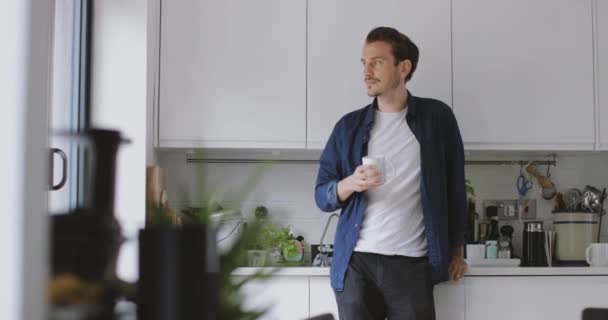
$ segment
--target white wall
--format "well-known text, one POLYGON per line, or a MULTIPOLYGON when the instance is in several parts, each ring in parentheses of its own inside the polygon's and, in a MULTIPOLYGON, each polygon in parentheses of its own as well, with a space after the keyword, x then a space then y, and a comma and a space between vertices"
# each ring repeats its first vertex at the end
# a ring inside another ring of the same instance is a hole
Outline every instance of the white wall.
MULTIPOLYGON (((318 168, 317 164, 275 164, 265 169, 256 164, 187 164, 185 152, 164 152, 159 157, 160 164, 165 170, 170 202, 176 207, 192 204, 197 205, 212 197, 223 200, 219 202, 226 207, 238 207, 231 194, 243 184, 247 177, 261 170, 266 170, 263 176, 242 204, 243 214, 247 217, 252 217, 256 205, 266 205, 274 219, 281 223, 292 225, 310 242, 317 244, 328 216, 317 208, 314 201, 314 186, 318 168)), ((571 187, 583 188, 587 184, 599 187, 608 187, 608 153, 580 153, 557 157, 557 168, 552 168, 551 174, 560 192, 571 187)), ((517 199, 515 182, 519 173, 519 166, 507 166, 471 165, 466 167, 466 174, 476 189, 478 213, 482 213, 482 199, 517 199)), ((537 200, 538 219, 550 220, 553 200, 543 200, 536 185, 529 195, 537 200)), ((516 154, 503 153, 485 159, 497 159, 510 160, 524 158, 516 154)), ((516 224, 515 243, 517 247, 521 239, 521 224, 516 224)), ((326 238, 333 242, 335 227, 335 220, 331 225, 326 238)), ((608 222, 603 222, 603 231, 604 241, 608 240, 608 222)), ((547 221, 548 228, 552 225, 547 221)))
POLYGON ((118 268, 118 273, 123 279, 133 281, 137 279, 137 230, 145 225, 145 188, 147 123, 148 113, 146 108, 147 84, 146 70, 147 66, 147 0, 105 0, 94 2, 93 51, 92 85, 91 92, 92 122, 94 126, 119 130, 133 142, 120 148, 118 158, 115 211, 123 229, 123 233, 131 240, 122 247, 118 268))
POLYGON ((23 175, 25 107, 26 78, 24 70, 26 63, 26 43, 22 35, 26 33, 26 16, 28 8, 28 3, 24 1, 11 1, 0 13, 0 21, 1 39, 4 49, 0 51, 0 86, 0 104, 2 108, 0 119, 0 125, 3 137, 0 141, 0 148, 5 156, 0 157, 0 174, 5 182, 0 185, 0 206, 2 212, 8 213, 0 226, 0 245, 5 261, 0 268, 0 282, 4 284, 0 288, 0 299, 3 303, 2 317, 8 319, 19 319, 22 289, 21 284, 22 247, 21 238, 23 231, 21 227, 22 223, 23 201, 23 175))
MULTIPOLYGON (((245 197, 242 202, 242 213, 247 218, 253 217, 255 207, 262 204, 268 208, 273 219, 278 223, 293 225, 305 238, 309 242, 318 242, 328 214, 320 211, 314 203, 314 186, 318 166, 305 164, 274 164, 269 166, 256 164, 187 164, 185 153, 160 153, 159 158, 159 164, 165 169, 166 183, 170 204, 176 208, 189 205, 200 205, 208 199, 217 200, 223 207, 238 209, 241 202, 238 198, 245 197), (239 191, 249 177, 261 173, 261 178, 246 192, 239 191)), ((333 227, 325 238, 333 241, 333 227)), ((335 226, 335 219, 331 224, 335 226)))
POLYGON ((157 144, 155 140, 157 137, 156 132, 157 126, 155 125, 156 121, 156 107, 158 95, 156 90, 159 78, 159 45, 160 41, 159 32, 160 0, 151 0, 147 2, 148 21, 147 22, 147 76, 146 123, 147 125, 146 130, 147 134, 146 139, 146 161, 147 165, 157 165, 156 151, 154 147, 157 144))
POLYGON ((45 184, 46 180, 46 127, 49 98, 50 17, 52 13, 49 1, 3 1, 0 13, 0 41, 2 45, 0 52, 0 122, 1 139, 0 176, 3 182, 0 186, 0 209, 3 217, 0 226, 0 250, 3 262, 0 266, 0 300, 2 304, 0 319, 45 319, 47 261, 46 198, 45 184))

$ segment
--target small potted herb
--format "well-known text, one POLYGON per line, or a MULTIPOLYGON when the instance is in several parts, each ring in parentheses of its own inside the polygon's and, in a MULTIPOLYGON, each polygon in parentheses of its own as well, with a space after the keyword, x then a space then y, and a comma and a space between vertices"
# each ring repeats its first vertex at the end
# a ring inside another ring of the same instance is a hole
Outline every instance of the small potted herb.
POLYGON ((248 256, 250 257, 249 266, 254 266, 269 265, 273 266, 285 264, 291 264, 302 261, 304 248, 303 237, 294 237, 289 227, 276 227, 270 224, 265 224, 256 238, 248 252, 248 256), (268 257, 264 265, 255 259, 263 260, 259 257, 265 252, 268 257))

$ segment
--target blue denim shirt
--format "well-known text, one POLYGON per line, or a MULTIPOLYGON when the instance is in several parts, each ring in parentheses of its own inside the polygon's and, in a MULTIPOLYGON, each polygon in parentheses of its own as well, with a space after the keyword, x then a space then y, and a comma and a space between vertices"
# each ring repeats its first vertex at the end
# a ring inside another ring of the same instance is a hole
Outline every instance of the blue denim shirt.
MULTIPOLYGON (((428 258, 433 270, 433 282, 437 283, 448 280, 448 270, 450 255, 450 249, 464 244, 466 227, 466 200, 463 144, 456 120, 449 106, 437 100, 412 96, 408 91, 406 121, 420 144, 421 168, 421 177, 420 190, 428 252, 428 258)), ((337 183, 354 172, 355 168, 361 164, 361 158, 366 155, 377 102, 375 99, 372 104, 347 114, 337 122, 320 157, 320 165, 315 190, 315 197, 317 205, 322 211, 331 212, 341 209, 334 242, 334 251, 331 268, 331 284, 335 291, 343 291, 345 274, 351 256, 358 239, 364 213, 367 203, 363 193, 355 192, 343 203, 337 199, 337 183)))

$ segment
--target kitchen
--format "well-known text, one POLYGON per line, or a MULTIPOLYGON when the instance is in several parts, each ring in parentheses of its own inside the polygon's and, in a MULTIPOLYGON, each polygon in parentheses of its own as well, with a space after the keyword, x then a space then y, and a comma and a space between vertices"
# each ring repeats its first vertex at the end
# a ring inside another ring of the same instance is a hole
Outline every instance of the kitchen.
MULTIPOLYGON (((492 201, 517 205, 503 211, 499 224, 513 226, 513 254, 523 257, 524 222, 542 221, 544 230, 555 230, 552 214, 556 201, 543 199, 539 181, 525 170, 530 162, 551 179, 560 193, 590 185, 600 190, 608 185, 608 87, 608 64, 601 59, 608 55, 608 6, 602 0, 518 1, 374 1, 372 13, 367 1, 297 1, 292 3, 270 0, 255 3, 157 0, 126 8, 111 1, 97 9, 98 38, 97 86, 93 90, 99 105, 118 105, 121 98, 139 105, 120 128, 139 146, 138 165, 158 165, 164 170, 166 195, 172 207, 200 206, 219 198, 221 206, 239 210, 246 221, 254 219, 255 208, 263 204, 276 224, 292 227, 309 244, 318 244, 329 215, 316 208, 313 195, 320 151, 340 115, 369 103, 362 86, 359 57, 364 36, 375 25, 392 25, 410 35, 421 47, 421 63, 410 89, 416 95, 438 98, 452 107, 462 132, 466 153, 466 176, 475 192, 475 212, 484 221, 492 201), (522 198, 535 200, 529 209, 535 214, 522 217, 517 186, 520 175, 533 183, 522 198), (120 68, 137 63, 138 69, 129 69, 137 90, 114 91, 120 85, 129 87, 120 68), (264 172, 246 198, 234 194, 248 178, 264 172), (117 45, 134 53, 126 63, 118 58, 117 45), (135 136, 127 130, 134 120, 144 127, 135 136), (116 35, 130 26, 135 35, 116 35), (125 22, 136 16, 137 28, 125 22)), ((438 319, 479 319, 491 313, 494 318, 579 319, 584 307, 608 307, 601 294, 608 289, 608 267, 489 267, 472 265, 462 281, 438 285, 435 296, 438 319)), ((276 307, 263 319, 301 319, 330 311, 337 318, 335 301, 329 285, 327 268, 297 267, 283 269, 271 281, 252 285, 248 302, 252 307, 276 300, 276 307)), ((117 210, 134 235, 144 222, 145 214, 124 214, 120 179, 128 179, 128 174, 119 175, 117 210)), ((137 253, 131 251, 119 273, 135 281, 137 253)), ((138 193, 133 198, 143 207, 145 180, 138 176, 138 193)), ((336 220, 331 221, 324 241, 333 242, 336 220)), ((258 269, 243 268, 235 270, 234 277, 243 277, 258 269)), ((603 222, 599 242, 608 243, 608 229, 603 222)), ((309 265, 314 258, 306 247, 303 264, 309 265)), ((112 110, 106 123, 112 124, 112 110)))

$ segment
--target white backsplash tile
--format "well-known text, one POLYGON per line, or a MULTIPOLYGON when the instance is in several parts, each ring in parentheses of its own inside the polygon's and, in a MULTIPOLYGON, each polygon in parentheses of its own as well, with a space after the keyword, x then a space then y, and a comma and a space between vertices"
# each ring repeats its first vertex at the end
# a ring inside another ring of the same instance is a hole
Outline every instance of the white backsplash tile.
MULTIPOLYGON (((274 220, 283 225, 292 225, 310 244, 318 242, 329 214, 320 211, 316 206, 314 199, 314 186, 317 174, 318 164, 289 164, 283 163, 270 165, 223 163, 186 163, 186 154, 160 152, 159 163, 165 171, 167 189, 170 201, 175 206, 198 205, 213 198, 226 208, 240 208, 247 219, 251 219, 256 206, 265 205, 274 220), (259 174, 259 178, 248 188, 242 189, 249 177, 259 174)), ((583 188, 588 184, 598 187, 608 187, 608 153, 583 153, 568 155, 557 155, 557 167, 551 167, 551 176, 559 192, 574 187, 583 188)), ((477 211, 482 214, 482 200, 487 199, 517 199, 515 184, 520 168, 512 165, 467 165, 465 171, 476 191, 477 211)), ((538 186, 535 180, 535 185, 528 196, 537 199, 537 219, 545 221, 545 228, 550 229, 551 212, 554 204, 553 200, 543 200, 538 186)), ((510 223, 515 227, 514 240, 516 246, 521 247, 522 221, 514 221, 510 223)), ((327 233, 326 240, 333 243, 336 221, 333 221, 327 233)), ((602 233, 605 242, 608 237, 608 221, 603 221, 602 233)), ((501 157, 507 160, 518 159, 522 157, 504 153, 501 157)), ((544 172, 546 168, 542 166, 538 169, 544 172)))

